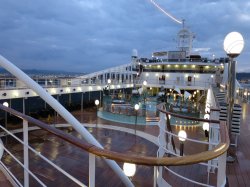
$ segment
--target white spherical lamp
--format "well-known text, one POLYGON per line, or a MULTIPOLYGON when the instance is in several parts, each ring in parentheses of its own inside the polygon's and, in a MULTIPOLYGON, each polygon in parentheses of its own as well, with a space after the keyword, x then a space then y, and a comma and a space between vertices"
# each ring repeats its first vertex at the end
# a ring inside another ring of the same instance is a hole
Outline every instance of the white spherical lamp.
POLYGON ((228 56, 232 58, 234 58, 238 56, 242 51, 244 47, 244 40, 242 36, 239 32, 232 32, 228 34, 227 34, 224 40, 224 49, 228 56))
POLYGON ((4 102, 3 104, 5 107, 9 107, 9 103, 8 102, 4 102))
POLYGON ((139 110, 139 104, 135 104, 134 108, 136 111, 139 110))
POLYGON ((143 81, 143 85, 146 86, 147 85, 147 81, 145 81, 147 80, 143 81))
POLYGON ((204 131, 209 131, 209 123, 205 122, 204 122, 202 127, 204 131))
POLYGON ((204 117, 204 119, 209 119, 210 117, 210 115, 209 114, 205 114, 204 117))
POLYGON ((99 100, 95 100, 95 105, 98 106, 99 104, 99 100))
POLYGON ((184 130, 180 130, 178 134, 178 137, 180 141, 184 142, 186 140, 187 136, 186 132, 184 130))
POLYGON ((133 177, 134 176, 136 171, 136 167, 135 164, 128 163, 124 163, 123 168, 123 170, 126 176, 131 177, 133 177))
POLYGON ((111 84, 111 79, 108 79, 108 84, 111 84))

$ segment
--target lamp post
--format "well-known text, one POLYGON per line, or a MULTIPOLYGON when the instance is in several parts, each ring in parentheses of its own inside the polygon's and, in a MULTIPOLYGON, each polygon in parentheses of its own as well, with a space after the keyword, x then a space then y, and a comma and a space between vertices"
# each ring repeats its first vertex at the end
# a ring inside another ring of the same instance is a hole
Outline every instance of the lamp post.
MULTIPOLYGON (((244 47, 244 40, 241 34, 237 32, 232 32, 228 34, 227 34, 224 40, 224 49, 226 53, 230 60, 229 59, 228 70, 228 76, 227 95, 227 101, 228 105, 227 116, 227 121, 229 132, 229 137, 231 141, 231 134, 232 118, 234 102, 235 92, 235 67, 235 63, 234 58, 235 58, 240 55, 244 47)), ((232 158, 231 160, 233 161, 234 159, 232 158)))
MULTIPOLYGON (((5 110, 5 127, 7 130, 7 112, 5 110)), ((5 107, 9 107, 9 103, 8 102, 4 102, 3 104, 5 107)))
POLYGON ((135 120, 135 134, 136 136, 136 132, 137 118, 139 108, 139 104, 135 104, 134 108, 136 113, 135 120))
POLYGON ((209 135, 209 123, 205 122, 204 122, 202 127, 205 133, 205 137, 207 137, 208 139, 209 135))
MULTIPOLYGON (((227 101, 228 105, 227 112, 227 120, 229 136, 230 140, 232 139, 232 135, 231 131, 232 125, 232 119, 234 102, 235 90, 235 63, 234 58, 235 58, 240 55, 240 54, 244 47, 244 40, 241 34, 237 32, 232 32, 228 34, 227 34, 224 40, 224 49, 227 54, 228 58, 229 56, 228 70, 228 74, 227 93, 227 101)), ((235 158, 234 159, 235 155, 232 155, 227 157, 227 161, 230 162, 234 162, 235 158)))
POLYGON ((136 170, 136 165, 131 163, 124 163, 123 166, 123 170, 126 176, 130 178, 130 181, 135 174, 136 170))
POLYGON ((214 82, 214 78, 213 80, 214 76, 214 75, 209 76, 211 77, 211 82, 213 85, 214 82))
MULTIPOLYGON (((8 131, 7 124, 7 112, 5 110, 5 127, 8 131)), ((4 102, 3 104, 5 107, 9 107, 9 103, 8 102, 4 102)), ((7 145, 7 134, 6 137, 6 142, 5 142, 7 145)))
POLYGON ((180 156, 183 156, 184 146, 184 141, 186 140, 187 136, 186 132, 184 130, 180 130, 178 134, 178 137, 180 141, 180 156))
POLYGON ((109 89, 109 96, 110 94, 110 89, 111 79, 109 79, 107 80, 109 89))
POLYGON ((143 93, 142 91, 143 95, 143 100, 145 106, 145 103, 147 95, 147 82, 145 79, 143 82, 143 93))
POLYGON ((96 110, 96 131, 97 129, 97 125, 98 111, 98 106, 100 102, 98 101, 100 100, 95 100, 96 110))

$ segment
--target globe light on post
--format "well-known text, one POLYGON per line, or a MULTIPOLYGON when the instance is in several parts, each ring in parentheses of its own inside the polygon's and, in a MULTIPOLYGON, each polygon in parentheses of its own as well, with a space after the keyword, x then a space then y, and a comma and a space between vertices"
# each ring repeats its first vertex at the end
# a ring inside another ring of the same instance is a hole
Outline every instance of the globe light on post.
POLYGON ((238 56, 239 56, 239 55, 242 51, 244 47, 244 40, 242 36, 239 32, 232 32, 228 34, 227 34, 224 40, 224 44, 223 44, 225 52, 226 52, 229 57, 234 58, 238 56))
MULTIPOLYGON (((236 63, 234 59, 235 58, 239 56, 242 51, 244 47, 244 40, 242 36, 239 32, 232 32, 228 34, 227 34, 224 40, 224 49, 227 55, 230 59, 228 65, 228 73, 227 92, 227 101, 228 105, 227 114, 227 121, 229 132, 229 137, 231 141, 232 139, 231 135, 232 119, 233 111, 235 92, 235 84, 236 74, 235 69, 236 63)), ((232 158, 236 155, 228 157, 228 161, 232 162, 236 159, 232 158)))
POLYGON ((186 140, 187 136, 186 132, 184 130, 180 130, 178 134, 178 137, 180 141, 180 156, 183 156, 184 148, 184 141, 186 140))
POLYGON ((98 106, 99 104, 99 100, 95 100, 95 105, 98 106))
MULTIPOLYGON (((7 111, 5 111, 5 128, 8 129, 7 120, 7 111)), ((3 104, 5 107, 9 107, 9 103, 8 102, 4 102, 3 104)), ((7 135, 6 137, 6 145, 7 143, 7 135)))
POLYGON ((139 104, 135 104, 134 108, 137 112, 139 109, 139 104))
POLYGON ((144 104, 145 104, 147 97, 147 82, 145 79, 143 82, 143 86, 142 95, 144 104))
POLYGON ((97 125, 98 111, 98 106, 100 102, 98 101, 100 100, 95 100, 96 110, 96 131, 97 129, 97 125))
POLYGON ((211 82, 213 85, 214 81, 214 75, 209 76, 211 77, 211 82))
POLYGON ((202 127, 205 133, 205 137, 209 137, 209 132, 208 134, 209 130, 209 123, 205 122, 204 122, 202 127))
POLYGON ((123 170, 126 176, 130 178, 131 178, 135 175, 136 169, 136 165, 134 164, 128 163, 124 163, 123 166, 123 170))
POLYGON ((207 119, 207 121, 210 117, 210 115, 208 113, 204 115, 204 119, 207 119))
POLYGON ((139 104, 135 104, 134 108, 135 110, 136 115, 135 116, 135 134, 136 136, 136 132, 137 118, 139 108, 139 104))
POLYGON ((110 89, 111 79, 109 79, 107 80, 109 91, 109 96, 110 94, 110 89))

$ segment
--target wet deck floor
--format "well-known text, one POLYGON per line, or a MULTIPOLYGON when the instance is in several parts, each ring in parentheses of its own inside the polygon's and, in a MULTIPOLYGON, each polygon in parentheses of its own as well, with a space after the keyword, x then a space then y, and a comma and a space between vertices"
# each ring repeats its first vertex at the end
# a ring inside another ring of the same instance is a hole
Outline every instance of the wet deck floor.
MULTIPOLYGON (((75 148, 70 145, 43 131, 42 130, 30 132, 30 144, 43 154, 61 166, 67 171, 71 173, 84 183, 88 185, 88 159, 88 155, 77 148, 75 148)), ((237 150, 237 158, 236 162, 227 164, 227 173, 229 186, 250 186, 250 123, 250 105, 243 102, 242 107, 243 111, 241 129, 241 135, 239 139, 239 144, 237 150)), ((97 133, 93 127, 92 132, 103 145, 104 145, 106 149, 109 149, 130 154, 134 153, 142 155, 148 155, 155 156, 157 148, 154 144, 144 139, 137 137, 135 140, 135 136, 124 132, 117 132, 113 130, 108 130, 98 129, 97 133)), ((30 156, 30 162, 32 171, 45 181, 48 186, 53 186, 56 184, 60 186, 77 186, 57 172, 53 173, 52 169, 47 164, 42 162, 36 155, 30 156)), ((96 186, 123 186, 123 185, 118 178, 108 166, 101 159, 97 159, 96 178, 96 186)), ((153 169, 149 167, 139 166, 136 175, 131 179, 136 186, 153 186, 153 169)), ((96 123, 96 115, 95 110, 87 110, 83 114, 79 111, 73 113, 76 118, 83 123, 96 123)), ((192 178, 198 176, 196 171, 203 175, 204 171, 198 166, 193 166, 191 167, 178 168, 175 170, 185 174, 187 174, 192 178)), ((10 157, 6 156, 5 161, 11 168, 13 170, 17 172, 17 176, 22 180, 23 173, 19 166, 16 165, 10 157)), ((135 128, 138 130, 144 131, 153 135, 158 135, 158 127, 154 126, 138 126, 135 128)), ((173 186, 195 186, 194 184, 190 184, 180 179, 172 178, 173 182, 171 182, 173 186)), ((199 134, 203 133, 200 127, 186 129, 190 137, 195 137, 199 134)), ((104 120, 98 119, 98 124, 116 125, 134 128, 134 125, 119 124, 104 120)), ((22 159, 22 147, 19 145, 13 146, 10 141, 10 148, 22 159)), ((185 146, 185 150, 186 154, 194 153, 197 149, 197 146, 192 146, 191 144, 185 146)), ((58 123, 65 123, 65 121, 59 117, 51 121, 58 123)), ((206 180, 204 175, 200 181, 204 182, 206 180)), ((32 186, 37 186, 33 180, 31 180, 32 186)), ((178 128, 172 128, 175 132, 179 130, 178 128)), ((205 149, 204 147, 200 147, 199 150, 205 149)), ((78 135, 74 132, 68 132, 76 135, 78 135)))

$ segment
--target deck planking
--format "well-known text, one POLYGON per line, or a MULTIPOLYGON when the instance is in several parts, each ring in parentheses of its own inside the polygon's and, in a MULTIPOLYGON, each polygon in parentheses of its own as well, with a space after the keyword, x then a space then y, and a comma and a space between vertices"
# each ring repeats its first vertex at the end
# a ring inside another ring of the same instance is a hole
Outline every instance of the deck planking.
MULTIPOLYGON (((54 161, 75 175, 86 184, 88 184, 88 172, 82 172, 83 170, 88 171, 88 163, 84 162, 84 164, 79 165, 79 162, 88 160, 88 154, 83 155, 81 150, 77 150, 65 142, 61 142, 55 137, 49 135, 45 132, 40 130, 29 133, 30 139, 30 144, 54 161), (53 153, 54 150, 60 150, 57 154, 53 153)), ((243 111, 241 127, 241 134, 239 138, 239 144, 237 150, 237 161, 227 165, 227 174, 229 186, 250 186, 250 144, 249 140, 250 136, 250 106, 246 103, 242 103, 242 107, 243 111)), ((98 129, 97 133, 93 130, 92 134, 96 135, 99 140, 103 143, 105 148, 122 152, 126 152, 129 154, 135 152, 140 153, 155 154, 156 150, 155 145, 149 145, 149 143, 139 137, 135 138, 134 136, 127 133, 110 130, 98 129), (154 147, 152 151, 151 146, 154 147)), ((45 164, 41 164, 41 160, 36 157, 32 157, 35 167, 32 167, 37 175, 45 180, 49 185, 47 186, 53 186, 55 183, 61 186, 74 186, 71 181, 64 180, 64 185, 60 180, 64 177, 57 173, 53 174, 50 168, 45 164), (59 181, 55 179, 59 177, 59 181), (41 165, 43 167, 37 167, 41 165)), ((104 183, 108 186, 124 186, 116 176, 112 170, 110 170, 103 172, 103 168, 109 168, 106 163, 99 159, 97 159, 96 178, 96 186, 103 186, 104 183), (105 180, 108 174, 110 180, 105 180)), ((71 113, 83 123, 96 123, 96 118, 100 124, 122 126, 134 129, 134 125, 120 124, 97 118, 94 111, 85 111, 82 114, 79 110, 71 113)), ((175 171, 184 175, 186 175, 198 181, 206 183, 206 170, 204 166, 198 165, 200 166, 195 165, 191 167, 175 167, 175 171)), ((138 166, 138 170, 132 181, 137 186, 152 186, 153 180, 152 182, 153 171, 150 167, 138 166), (145 176, 148 176, 149 180, 145 181, 145 176)), ((186 182, 170 173, 165 170, 164 175, 170 182, 174 186, 198 186, 187 182, 186 182)), ((197 152, 197 150, 206 150, 206 147, 197 145, 199 144, 188 142, 185 146, 184 154, 192 154, 197 152)), ((159 132, 158 128, 151 126, 146 126, 148 127, 138 125, 136 129, 149 133, 156 136, 159 132)), ((203 132, 200 128, 186 128, 189 137, 201 137, 203 132)), ((19 171, 18 177, 22 180, 22 171, 17 164, 13 164, 13 160, 6 156, 6 163, 9 164, 12 170, 19 171)), ((11 150, 15 153, 19 153, 18 157, 21 159, 22 146, 18 145, 14 145, 11 150)), ((61 117, 52 120, 57 123, 67 123, 61 117)), ((212 176, 210 180, 211 184, 215 184, 215 176, 212 176)), ((178 127, 173 127, 173 132, 177 132, 181 129, 178 127)), ((75 132, 68 129, 63 129, 74 135, 75 132)))
MULTIPOLYGON (((30 145, 39 151, 43 155, 49 158, 58 165, 86 184, 88 185, 88 154, 80 149, 62 141, 50 134, 46 134, 37 141, 39 138, 36 133, 40 134, 42 130, 39 130, 28 133, 31 135, 29 141, 30 145)), ((114 131, 109 131, 109 136, 105 136, 105 133, 103 129, 98 129, 98 133, 94 129, 91 133, 98 137, 96 138, 105 145, 107 149, 124 152, 142 155, 148 155, 155 156, 157 148, 155 145, 137 136, 135 142, 135 136, 127 133, 121 132, 119 134, 114 131)), ((54 186, 54 185, 71 187, 76 186, 70 180, 65 178, 62 174, 53 170, 52 167, 43 161, 37 156, 30 152, 29 154, 30 158, 30 169, 36 173, 39 178, 43 179, 48 186, 54 186)), ((117 176, 102 159, 98 158, 96 161, 96 186, 124 186, 117 176)), ((152 186, 153 182, 153 168, 144 166, 138 166, 136 175, 131 179, 140 186, 152 186), (143 180, 146 176, 147 180, 143 180)), ((23 173, 21 167, 16 164, 13 159, 6 155, 4 155, 3 159, 13 172, 18 171, 19 174, 15 173, 22 182, 23 180, 23 173)), ((9 141, 9 149, 21 158, 22 156, 22 151, 19 147, 16 151, 17 146, 11 146, 11 138, 9 141)), ((33 179, 30 186, 39 186, 33 179)), ((70 131, 71 134, 77 136, 78 134, 74 131, 70 131)), ((17 143, 13 141, 14 144, 17 143)))

